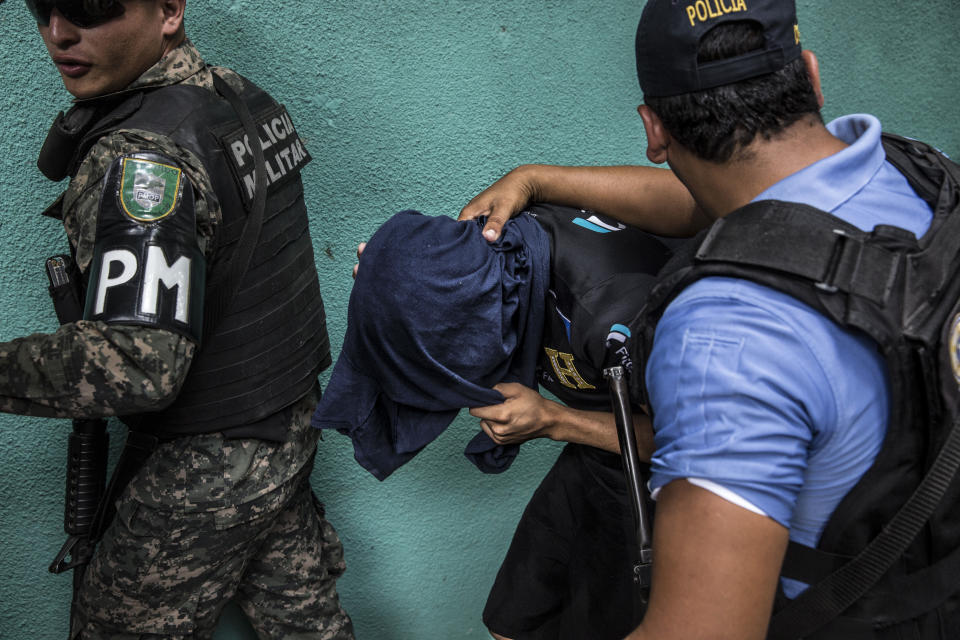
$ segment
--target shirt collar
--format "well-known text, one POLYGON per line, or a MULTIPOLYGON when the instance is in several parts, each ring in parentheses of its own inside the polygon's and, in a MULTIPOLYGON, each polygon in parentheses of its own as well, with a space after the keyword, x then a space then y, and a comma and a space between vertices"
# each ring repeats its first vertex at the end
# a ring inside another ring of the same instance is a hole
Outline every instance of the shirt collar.
POLYGON ((129 86, 127 90, 169 85, 180 83, 206 68, 206 64, 198 51, 189 39, 185 40, 146 71, 129 86))
POLYGON ((776 183, 757 196, 755 200, 773 199, 807 204, 828 212, 835 210, 861 190, 882 167, 886 157, 881 142, 881 123, 873 115, 855 114, 839 118, 827 124, 827 130, 850 146, 803 169, 776 183))

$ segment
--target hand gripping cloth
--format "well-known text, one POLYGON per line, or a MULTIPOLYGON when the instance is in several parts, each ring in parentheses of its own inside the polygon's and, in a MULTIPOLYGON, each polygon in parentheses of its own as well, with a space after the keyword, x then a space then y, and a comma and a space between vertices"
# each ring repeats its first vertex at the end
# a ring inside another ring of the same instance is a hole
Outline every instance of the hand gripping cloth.
MULTIPOLYGON (((499 241, 489 244, 481 235, 483 220, 457 221, 445 216, 431 217, 407 209, 388 220, 367 243, 350 298, 345 342, 311 424, 319 429, 333 429, 352 437, 356 460, 381 481, 414 456, 448 427, 461 409, 502 403, 503 397, 490 387, 500 382, 517 382, 536 388, 535 368, 544 323, 544 300, 549 278, 549 238, 532 217, 523 214, 506 223, 499 241)), ((481 431, 468 445, 464 454, 484 473, 505 471, 517 454, 517 445, 499 446, 481 431)))

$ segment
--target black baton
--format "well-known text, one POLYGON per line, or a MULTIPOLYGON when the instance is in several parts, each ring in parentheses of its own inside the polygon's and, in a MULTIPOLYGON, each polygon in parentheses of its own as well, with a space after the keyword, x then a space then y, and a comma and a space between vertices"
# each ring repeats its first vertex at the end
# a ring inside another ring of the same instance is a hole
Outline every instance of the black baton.
MULTIPOLYGON (((632 412, 628 384, 628 370, 621 364, 613 364, 603 369, 603 374, 609 385, 611 401, 617 430, 624 473, 631 502, 634 519, 636 544, 639 552, 638 560, 633 567, 633 577, 643 604, 647 602, 651 577, 652 551, 652 541, 650 521, 647 504, 647 491, 640 472, 640 464, 633 424, 632 412)), ((607 362, 623 361, 617 355, 625 350, 625 343, 630 331, 621 325, 614 325, 606 341, 607 355, 607 362)))

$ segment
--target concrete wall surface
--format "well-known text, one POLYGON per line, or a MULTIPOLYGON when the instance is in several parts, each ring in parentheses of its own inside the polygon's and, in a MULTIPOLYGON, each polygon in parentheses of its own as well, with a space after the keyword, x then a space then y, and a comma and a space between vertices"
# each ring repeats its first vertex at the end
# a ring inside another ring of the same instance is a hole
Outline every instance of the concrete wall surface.
MULTIPOLYGON (((231 66, 264 87, 287 106, 314 159, 304 172, 316 254, 335 356, 342 340, 356 246, 393 213, 406 208, 454 216, 475 193, 520 163, 627 164, 646 163, 643 128, 634 108, 641 102, 633 61, 633 37, 643 2, 579 0, 484 1, 474 0, 278 0, 189 0, 187 32, 210 63, 231 66)), ((333 432, 320 444, 312 483, 344 543, 348 568, 339 589, 361 640, 486 639, 479 613, 524 505, 559 451, 559 444, 538 440, 524 445, 513 467, 503 475, 483 476, 461 454, 477 423, 464 412, 444 435, 382 484, 356 465, 348 439, 333 432)), ((826 119, 853 112, 876 113, 887 130, 923 139, 960 158, 958 0, 797 1, 803 44, 820 55, 826 119)), ((0 5, 0 341, 56 327, 45 289, 42 260, 67 248, 58 223, 38 216, 64 186, 43 179, 34 162, 52 118, 70 103, 22 0, 10 0, 0 5)), ((45 570, 63 541, 62 510, 67 421, 0 415, 0 638, 40 640, 65 638, 71 579, 45 570)), ((228 608, 218 628, 217 640, 253 638, 253 632, 236 609, 228 608)), ((122 428, 112 423, 113 442, 121 441, 122 428)))

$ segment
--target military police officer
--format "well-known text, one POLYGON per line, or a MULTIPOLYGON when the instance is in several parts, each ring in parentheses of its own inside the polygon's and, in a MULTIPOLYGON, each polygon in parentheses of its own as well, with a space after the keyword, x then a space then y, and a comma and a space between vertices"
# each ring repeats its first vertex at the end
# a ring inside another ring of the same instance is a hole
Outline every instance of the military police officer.
POLYGON ((62 219, 79 276, 82 317, 68 318, 57 333, 32 335, 0 345, 0 409, 8 412, 73 419, 118 416, 129 426, 128 442, 111 485, 116 489, 97 512, 103 536, 77 589, 70 637, 210 637, 223 606, 233 597, 262 637, 353 638, 351 621, 340 605, 335 584, 344 569, 341 544, 308 485, 318 433, 308 423, 319 394, 317 375, 331 361, 300 176, 309 157, 285 109, 252 83, 230 70, 208 66, 184 33, 185 0, 27 0, 47 49, 76 104, 55 120, 41 153, 39 168, 52 180, 70 179, 66 190, 44 213, 62 219))

